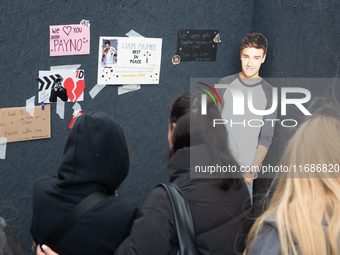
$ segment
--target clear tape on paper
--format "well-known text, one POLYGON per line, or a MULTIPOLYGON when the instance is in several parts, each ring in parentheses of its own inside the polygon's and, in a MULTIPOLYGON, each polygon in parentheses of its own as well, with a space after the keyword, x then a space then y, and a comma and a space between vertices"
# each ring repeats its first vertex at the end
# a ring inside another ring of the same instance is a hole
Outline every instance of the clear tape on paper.
POLYGON ((143 38, 145 37, 141 35, 132 29, 127 33, 126 32, 126 36, 131 37, 143 37, 143 38))
POLYGON ((125 85, 118 87, 118 95, 124 94, 130 92, 135 91, 141 89, 141 85, 129 84, 130 85, 125 85))
MULTIPOLYGON (((120 87, 118 87, 118 95, 119 95, 134 91, 141 89, 141 86, 138 84, 131 84, 127 85, 124 85, 120 87)), ((140 37, 144 38, 145 37, 141 35, 132 29, 127 33, 126 32, 126 36, 131 37, 140 37)))
POLYGON ((35 101, 35 96, 32 97, 26 100, 26 111, 33 117, 34 117, 35 101))
POLYGON ((4 137, 0 137, 0 159, 5 159, 6 155, 7 140, 8 139, 4 137))
POLYGON ((81 64, 76 64, 72 65, 68 65, 52 66, 50 68, 50 72, 56 73, 66 71, 75 71, 80 68, 81 64))
POLYGON ((60 117, 62 119, 64 119, 65 103, 65 102, 60 99, 61 98, 57 97, 57 101, 56 112, 60 117))
POLYGON ((105 84, 96 84, 91 90, 89 93, 92 99, 107 85, 105 84))
POLYGON ((82 19, 80 22, 80 26, 81 25, 85 27, 90 27, 90 23, 89 20, 82 19))
POLYGON ((76 102, 73 106, 72 108, 74 111, 75 112, 81 110, 81 108, 80 104, 76 102))

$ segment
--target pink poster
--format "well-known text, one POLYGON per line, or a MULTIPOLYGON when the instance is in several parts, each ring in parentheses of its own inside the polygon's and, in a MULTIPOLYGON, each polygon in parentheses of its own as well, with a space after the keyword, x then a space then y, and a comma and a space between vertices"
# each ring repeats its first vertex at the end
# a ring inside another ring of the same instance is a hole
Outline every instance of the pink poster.
POLYGON ((62 25, 50 26, 50 56, 80 55, 90 54, 90 26, 85 26, 78 24, 74 24, 72 25, 62 25))

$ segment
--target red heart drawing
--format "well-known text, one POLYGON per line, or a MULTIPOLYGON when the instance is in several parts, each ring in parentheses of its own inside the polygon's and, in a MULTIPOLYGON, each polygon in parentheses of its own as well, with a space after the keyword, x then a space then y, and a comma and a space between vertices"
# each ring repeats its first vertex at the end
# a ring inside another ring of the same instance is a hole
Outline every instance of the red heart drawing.
POLYGON ((70 26, 65 26, 64 25, 63 30, 67 35, 67 37, 70 33, 72 29, 72 27, 70 26))
POLYGON ((68 98, 74 103, 75 102, 76 102, 83 92, 85 88, 85 84, 84 80, 78 80, 76 83, 76 87, 72 78, 67 78, 64 83, 64 87, 67 91, 68 98))

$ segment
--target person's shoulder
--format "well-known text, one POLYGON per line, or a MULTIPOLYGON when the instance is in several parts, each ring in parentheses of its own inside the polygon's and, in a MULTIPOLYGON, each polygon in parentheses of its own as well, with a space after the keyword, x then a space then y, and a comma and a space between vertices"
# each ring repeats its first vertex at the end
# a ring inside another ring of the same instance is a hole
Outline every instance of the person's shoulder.
POLYGON ((248 255, 252 255, 273 254, 279 254, 280 250, 281 250, 279 237, 278 233, 277 222, 274 216, 266 219, 265 219, 264 223, 260 229, 256 239, 251 241, 250 245, 249 246, 249 250, 248 255))
POLYGON ((229 84, 235 80, 238 79, 239 75, 239 73, 235 73, 237 74, 230 75, 225 77, 220 80, 219 84, 229 84))
POLYGON ((50 200, 50 198, 49 194, 54 193, 56 186, 56 182, 57 178, 56 176, 48 175, 43 175, 36 179, 33 186, 33 192, 32 197, 33 195, 33 201, 37 201, 32 206, 37 207, 41 206, 41 203, 50 203, 49 198, 50 200))
POLYGON ((159 213, 168 218, 170 218, 172 213, 172 208, 171 204, 170 199, 167 192, 164 187, 160 186, 158 186, 153 189, 145 200, 140 209, 143 211, 149 210, 159 213))
POLYGON ((170 201, 167 193, 163 186, 157 186, 152 190, 145 200, 142 206, 142 208, 146 208, 146 207, 150 208, 154 208, 157 207, 157 208, 161 207, 165 204, 168 204, 170 201))

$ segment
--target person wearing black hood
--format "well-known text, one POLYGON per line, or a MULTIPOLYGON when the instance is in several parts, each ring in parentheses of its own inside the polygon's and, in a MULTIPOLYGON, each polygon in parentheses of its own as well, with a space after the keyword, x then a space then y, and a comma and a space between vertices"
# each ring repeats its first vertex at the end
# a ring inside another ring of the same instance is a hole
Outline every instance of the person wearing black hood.
POLYGON ((59 242, 53 248, 55 252, 65 255, 72 254, 112 254, 123 240, 129 235, 130 229, 137 212, 135 205, 116 196, 112 196, 127 176, 129 168, 129 155, 124 135, 120 125, 109 116, 103 113, 95 112, 77 117, 67 141, 61 163, 59 167, 57 176, 43 176, 36 180, 33 192, 33 214, 31 232, 36 244, 44 244, 44 241, 69 212, 88 196, 97 191, 107 194, 107 198, 97 204, 87 211, 59 242))

